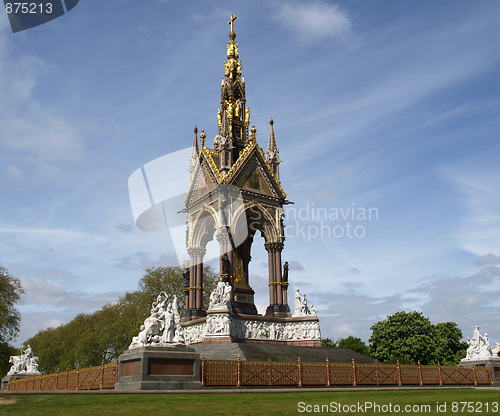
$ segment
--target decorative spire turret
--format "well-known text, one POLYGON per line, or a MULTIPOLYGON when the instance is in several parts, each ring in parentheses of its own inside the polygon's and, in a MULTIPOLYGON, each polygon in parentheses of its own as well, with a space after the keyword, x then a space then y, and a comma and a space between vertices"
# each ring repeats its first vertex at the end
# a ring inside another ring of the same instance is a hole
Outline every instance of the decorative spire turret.
MULTIPOLYGON (((234 22, 237 18, 233 13, 228 23, 230 25, 229 42, 227 45, 227 59, 224 65, 224 78, 221 84, 221 108, 218 110, 217 117, 219 129, 219 147, 223 139, 222 122, 224 116, 227 120, 227 129, 231 133, 232 147, 231 154, 231 162, 237 160, 239 154, 244 147, 248 144, 249 134, 248 128, 249 124, 250 114, 248 107, 246 107, 245 86, 241 71, 241 61, 239 60, 238 45, 235 41, 236 35, 234 28, 234 22)), ((226 163, 221 161, 221 166, 226 163)))
POLYGON ((196 165, 199 155, 199 150, 197 134, 198 130, 196 125, 194 128, 194 138, 193 149, 192 154, 190 160, 190 164, 189 171, 192 175, 195 169, 196 165))
POLYGON ((276 178, 279 180, 279 166, 280 162, 279 155, 279 150, 276 143, 275 135, 273 126, 275 121, 271 118, 269 123, 271 127, 270 128, 270 134, 269 143, 267 151, 267 160, 271 167, 276 178))
POLYGON ((218 149, 220 153, 220 170, 223 175, 228 171, 229 171, 233 163, 233 159, 232 150, 234 149, 233 142, 233 136, 227 116, 226 111, 222 115, 220 130, 218 141, 218 149))

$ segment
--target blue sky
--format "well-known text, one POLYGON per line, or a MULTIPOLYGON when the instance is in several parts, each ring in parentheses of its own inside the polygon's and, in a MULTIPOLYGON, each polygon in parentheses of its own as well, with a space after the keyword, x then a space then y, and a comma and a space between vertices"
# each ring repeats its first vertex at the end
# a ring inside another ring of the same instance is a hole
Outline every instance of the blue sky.
MULTIPOLYGON (((206 131, 209 144, 217 133, 217 115, 231 12, 238 16, 235 27, 251 116, 260 146, 267 149, 271 116, 280 150, 282 184, 293 204, 284 221, 288 226, 283 258, 290 262, 291 293, 298 287, 318 310, 323 336, 334 339, 351 335, 368 340, 372 324, 400 310, 419 310, 434 323, 454 320, 468 337, 476 324, 495 341, 500 340, 499 306, 500 256, 500 111, 499 2, 432 1, 309 1, 175 1, 82 0, 71 12, 40 27, 12 34, 5 14, 0 19, 0 261, 11 273, 21 278, 26 292, 19 305, 23 319, 18 344, 42 329, 69 321, 78 313, 93 311, 135 289, 147 266, 178 264, 170 234, 136 229, 128 197, 128 177, 139 167, 159 157, 192 145, 194 125, 206 131), (370 210, 377 213, 370 218, 336 219, 331 214, 341 209, 370 210), (347 237, 347 227, 357 227, 358 237, 347 237), (330 215, 321 222, 312 214, 326 211, 330 215)), ((252 251, 250 284, 256 290, 259 313, 267 306, 266 253, 260 236, 252 251)))

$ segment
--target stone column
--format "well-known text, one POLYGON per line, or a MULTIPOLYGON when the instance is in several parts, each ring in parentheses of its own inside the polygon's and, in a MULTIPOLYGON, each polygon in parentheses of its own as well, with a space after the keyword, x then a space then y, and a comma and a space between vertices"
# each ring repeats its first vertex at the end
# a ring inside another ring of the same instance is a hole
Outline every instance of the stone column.
POLYGON ((220 245, 220 278, 221 280, 229 282, 232 288, 231 293, 231 299, 234 299, 234 259, 231 241, 229 235, 227 228, 223 230, 218 232, 216 238, 220 245), (229 261, 229 272, 227 275, 223 274, 223 269, 222 256, 225 254, 227 254, 229 261))
POLYGON ((202 248, 197 248, 195 256, 196 260, 195 267, 196 272, 195 273, 195 288, 193 297, 195 298, 194 304, 194 308, 199 310, 203 310, 203 258, 206 252, 206 250, 202 248))
POLYGON ((282 278, 281 254, 282 247, 281 243, 281 247, 277 244, 275 255, 275 262, 276 284, 277 282, 276 289, 277 295, 276 304, 281 305, 283 305, 282 278))
POLYGON ((183 316, 190 317, 204 316, 205 314, 203 310, 203 258, 206 251, 204 248, 192 247, 187 250, 190 257, 190 268, 189 285, 186 297, 186 309, 183 314, 183 316))
POLYGON ((190 256, 190 264, 189 285, 187 297, 186 309, 194 309, 194 297, 193 288, 196 283, 196 269, 195 248, 189 248, 188 253, 190 256))
POLYGON ((268 250, 268 257, 269 279, 269 297, 270 305, 274 305, 275 303, 275 287, 274 282, 275 284, 274 275, 275 277, 274 269, 274 265, 275 265, 273 253, 271 249, 266 245, 266 249, 268 250))
POLYGON ((286 293, 287 283, 282 282, 281 255, 283 244, 282 242, 275 242, 271 243, 266 243, 265 247, 268 252, 269 281, 270 304, 266 311, 266 315, 289 316, 289 308, 287 304, 286 293))

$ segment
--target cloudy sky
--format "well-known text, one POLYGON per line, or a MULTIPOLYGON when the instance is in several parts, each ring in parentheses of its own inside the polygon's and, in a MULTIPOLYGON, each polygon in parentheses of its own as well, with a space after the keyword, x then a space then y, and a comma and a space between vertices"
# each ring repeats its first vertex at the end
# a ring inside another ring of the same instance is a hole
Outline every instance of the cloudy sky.
MULTIPOLYGON (((291 293, 298 288, 318 310, 323 336, 334 339, 351 335, 368 340, 372 324, 400 310, 423 312, 434 323, 454 320, 468 337, 476 324, 495 341, 500 341, 499 305, 500 286, 500 57, 498 53, 500 2, 433 1, 224 1, 112 0, 100 1, 82 0, 71 12, 42 26, 13 34, 5 13, 0 18, 0 261, 12 274, 21 278, 26 292, 21 301, 22 325, 17 345, 41 329, 70 321, 77 313, 93 311, 136 287, 147 266, 179 264, 169 232, 146 232, 136 228, 129 200, 128 177, 138 168, 159 157, 192 146, 194 125, 206 131, 209 144, 217 133, 217 115, 231 12, 238 16, 235 27, 251 116, 261 147, 267 148, 269 120, 272 116, 280 153, 282 185, 292 202, 285 219, 287 236, 283 258, 290 262, 291 293)), ((266 253, 260 236, 252 249, 250 284, 255 288, 259 313, 267 307, 266 253)))

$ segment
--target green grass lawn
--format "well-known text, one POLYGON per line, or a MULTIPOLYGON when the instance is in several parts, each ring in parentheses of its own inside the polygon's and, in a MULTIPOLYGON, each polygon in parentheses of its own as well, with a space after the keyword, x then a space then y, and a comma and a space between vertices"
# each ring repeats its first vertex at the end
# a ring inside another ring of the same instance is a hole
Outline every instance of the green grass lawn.
POLYGON ((316 415, 320 414, 353 415, 365 414, 369 415, 390 414, 461 415, 500 415, 500 390, 473 389, 463 390, 436 389, 432 390, 364 391, 304 392, 216 394, 52 394, 18 395, 0 395, 0 415, 32 416, 108 416, 171 416, 195 416, 229 415, 239 416, 252 415, 285 415, 304 414, 316 415))

